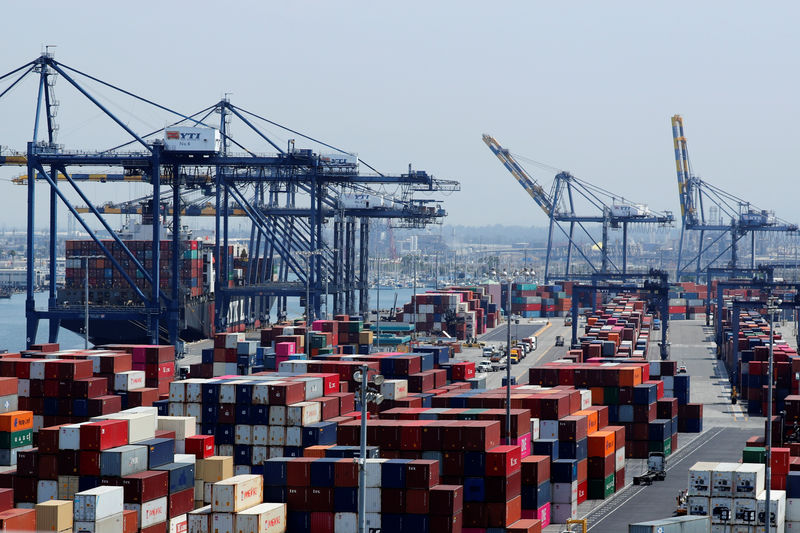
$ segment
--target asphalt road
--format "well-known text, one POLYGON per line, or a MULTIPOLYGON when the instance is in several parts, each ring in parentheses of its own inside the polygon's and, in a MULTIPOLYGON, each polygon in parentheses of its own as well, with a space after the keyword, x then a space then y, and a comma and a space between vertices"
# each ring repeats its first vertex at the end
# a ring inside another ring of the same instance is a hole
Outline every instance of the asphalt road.
MULTIPOLYGON (((716 359, 713 341, 713 328, 706 328, 703 321, 670 321, 670 358, 684 363, 691 378, 691 401, 704 403, 704 432, 700 434, 679 434, 679 450, 667 459, 667 480, 645 487, 632 485, 632 476, 645 472, 645 460, 626 460, 626 487, 608 500, 587 501, 579 506, 578 517, 587 518, 589 531, 598 533, 627 531, 627 524, 670 517, 675 508, 677 492, 687 487, 689 469, 696 461, 719 461, 738 462, 747 438, 763 430, 763 417, 749 417, 740 405, 732 406, 729 400, 730 389, 723 364, 716 359)), ((563 525, 550 525, 544 531, 554 533, 563 531, 563 525)), ((658 351, 650 349, 650 359, 658 358, 658 351)), ((657 348, 653 339, 651 346, 657 348)))

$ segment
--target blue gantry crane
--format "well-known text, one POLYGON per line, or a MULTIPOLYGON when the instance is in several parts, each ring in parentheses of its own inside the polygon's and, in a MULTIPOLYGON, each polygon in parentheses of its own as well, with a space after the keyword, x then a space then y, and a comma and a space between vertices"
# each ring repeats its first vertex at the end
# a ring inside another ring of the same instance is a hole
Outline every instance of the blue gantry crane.
POLYGON ((577 178, 568 172, 562 171, 557 173, 549 193, 528 173, 511 153, 500 145, 491 135, 483 134, 483 141, 538 205, 549 219, 549 225, 544 277, 546 283, 553 279, 591 280, 593 274, 602 273, 627 274, 628 224, 655 224, 659 226, 671 226, 675 219, 670 211, 654 212, 644 205, 631 202, 620 196, 577 178), (564 274, 552 274, 551 267, 554 228, 558 228, 567 240, 564 274), (610 256, 608 242, 608 230, 622 227, 621 265, 617 265, 610 256), (588 275, 570 273, 573 249, 579 254, 591 271, 588 275), (577 242, 576 230, 587 237, 591 247, 587 249, 577 242), (601 235, 599 239, 588 230, 588 224, 601 224, 601 235), (590 256, 593 246, 599 247, 600 265, 596 264, 590 256), (576 209, 586 208, 592 214, 577 214, 576 209))
POLYGON ((696 176, 693 171, 689 156, 683 121, 681 115, 674 115, 671 120, 682 224, 679 245, 675 279, 680 280, 682 276, 692 275, 698 282, 702 273, 712 266, 726 266, 734 269, 739 266, 739 240, 750 235, 750 254, 749 269, 756 268, 756 236, 760 233, 783 233, 797 235, 798 225, 778 219, 773 212, 758 208, 748 201, 727 192, 696 176), (686 260, 683 256, 689 230, 698 232, 697 249, 686 260), (730 236, 729 244, 724 245, 725 236, 730 236), (728 256, 728 261, 724 262, 723 256, 728 256))
POLYGON ((86 316, 83 306, 61 305, 56 288, 57 224, 59 206, 65 206, 135 296, 133 305, 118 307, 91 306, 90 317, 139 323, 152 343, 163 341, 178 345, 182 313, 179 280, 182 216, 214 215, 214 331, 224 331, 228 326, 232 303, 246 312, 249 324, 268 313, 274 300, 285 311, 286 297, 310 295, 306 305, 309 320, 319 315, 321 295, 326 289, 334 294, 334 313, 367 311, 369 219, 379 211, 382 216, 413 227, 439 220, 446 214, 437 201, 416 199, 414 194, 459 190, 457 181, 440 180, 419 169, 397 174, 381 174, 355 155, 288 128, 231 103, 227 98, 189 116, 66 65, 47 53, 1 76, 9 85, 0 92, 0 98, 31 75, 38 83, 32 138, 24 152, 0 152, 0 165, 25 166, 28 172, 17 180, 27 188, 27 345, 34 343, 40 319, 49 319, 49 341, 57 340, 60 322, 83 320, 86 316), (66 149, 56 142, 54 83, 60 77, 121 129, 127 141, 109 149, 93 151, 66 149), (50 289, 47 310, 36 310, 33 298, 35 265, 34 232, 38 183, 49 185, 49 259, 50 289), (166 113, 168 126, 145 133, 137 132, 108 108, 88 83, 166 113), (151 225, 152 250, 146 263, 138 259, 104 215, 117 214, 142 208, 151 225), (93 205, 81 183, 143 183, 153 190, 138 206, 93 205), (232 284, 227 277, 231 264, 229 218, 243 215, 250 223, 249 258, 253 266, 242 283, 232 284), (330 150, 327 154, 296 147, 292 139, 283 148, 256 124, 268 125, 330 150), (358 199, 394 186, 392 203, 379 209, 360 204, 358 199), (234 118, 259 146, 248 146, 229 129, 234 118), (170 254, 170 282, 162 282, 161 254, 170 254), (181 148, 184 133, 201 137, 202 143, 181 148), (165 250, 165 225, 174 230, 165 250), (323 229, 332 227, 333 243, 328 243, 323 229), (361 172, 360 166, 369 168, 372 173, 361 172), (113 242, 101 239, 101 231, 113 242), (199 191, 193 198, 187 191, 199 191))

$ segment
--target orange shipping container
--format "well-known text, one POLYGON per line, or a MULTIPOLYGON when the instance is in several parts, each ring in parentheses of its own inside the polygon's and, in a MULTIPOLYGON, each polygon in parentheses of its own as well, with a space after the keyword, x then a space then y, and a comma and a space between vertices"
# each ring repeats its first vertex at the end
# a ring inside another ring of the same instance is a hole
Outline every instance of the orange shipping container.
POLYGON ((637 366, 627 366, 619 368, 619 385, 623 387, 633 387, 642 383, 642 378, 641 367, 637 366))
POLYGON ((12 412, 0 414, 0 431, 7 432, 13 432, 33 429, 33 411, 12 411, 12 412))
POLYGON ((598 416, 597 411, 591 410, 582 410, 574 413, 574 416, 582 416, 582 415, 587 417, 587 435, 591 435, 598 430, 598 416))
POLYGON ((588 455, 591 457, 605 457, 615 452, 615 433, 611 431, 602 430, 604 431, 598 431, 593 434, 588 436, 588 455))
POLYGON ((27 531, 36 532, 36 513, 35 509, 19 509, 15 508, 0 512, 0 531, 19 532, 27 531))
POLYGON ((592 405, 604 405, 604 387, 592 387, 590 388, 592 399, 592 405))

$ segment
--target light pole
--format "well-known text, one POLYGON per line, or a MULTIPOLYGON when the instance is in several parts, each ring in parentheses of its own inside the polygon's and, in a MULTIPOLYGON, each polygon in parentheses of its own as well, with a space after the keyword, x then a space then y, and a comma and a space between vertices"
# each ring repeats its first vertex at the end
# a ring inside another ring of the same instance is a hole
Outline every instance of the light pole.
POLYGON ((375 346, 379 349, 380 343, 379 339, 380 333, 380 263, 380 258, 379 255, 376 259, 376 327, 376 331, 375 346))
POLYGON ((767 419, 766 436, 766 472, 765 479, 766 497, 764 518, 765 526, 765 532, 769 533, 771 526, 770 522, 771 494, 771 459, 772 435, 773 385, 773 355, 774 333, 773 328, 774 314, 781 304, 782 300, 774 298, 771 293, 767 300, 767 310, 769 317, 769 343, 768 377, 767 419))
POLYGON ((414 320, 413 318, 414 324, 413 338, 416 339, 417 326, 418 322, 418 318, 417 287, 417 258, 416 254, 412 254, 413 262, 413 284, 414 320))
POLYGON ((510 444, 511 426, 511 396, 510 392, 511 378, 511 328, 511 299, 512 279, 508 277, 507 282, 506 313, 507 317, 507 339, 506 362, 506 432, 507 444, 510 444))
POLYGON ((89 340, 89 259, 93 259, 104 258, 104 255, 88 255, 76 257, 81 259, 84 266, 85 273, 84 280, 84 349, 88 350, 89 340))
POLYGON ((384 383, 384 377, 365 364, 361 366, 361 370, 354 373, 353 377, 356 382, 360 382, 359 393, 361 412, 360 451, 358 460, 359 466, 358 533, 366 533, 366 465, 367 429, 367 403, 374 403, 378 406, 384 399, 378 389, 369 387, 369 373, 373 371, 372 385, 379 387, 384 383))

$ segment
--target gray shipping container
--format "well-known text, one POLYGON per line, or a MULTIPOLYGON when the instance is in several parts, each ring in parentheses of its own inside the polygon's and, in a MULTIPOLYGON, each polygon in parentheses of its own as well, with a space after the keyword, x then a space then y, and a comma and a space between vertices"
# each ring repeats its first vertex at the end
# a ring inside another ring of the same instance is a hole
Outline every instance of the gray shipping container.
POLYGON ((711 519, 707 516, 683 516, 629 525, 628 533, 711 533, 711 519))
POLYGON ((102 451, 100 455, 100 468, 102 476, 122 477, 147 470, 148 460, 148 447, 140 445, 127 445, 102 451))

